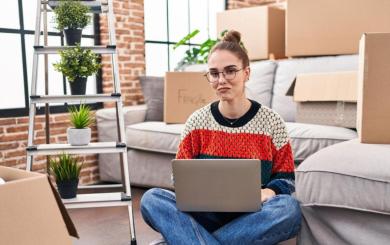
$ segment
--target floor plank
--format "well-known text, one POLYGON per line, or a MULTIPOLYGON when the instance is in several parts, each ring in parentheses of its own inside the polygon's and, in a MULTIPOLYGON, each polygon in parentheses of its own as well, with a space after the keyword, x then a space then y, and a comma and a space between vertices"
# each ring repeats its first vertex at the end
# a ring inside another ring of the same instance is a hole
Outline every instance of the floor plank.
MULTIPOLYGON (((130 244, 130 238, 127 208, 125 207, 109 207, 105 208, 74 209, 68 210, 68 211, 79 233, 80 239, 74 239, 74 245, 119 245, 130 244)), ((147 189, 136 188, 132 188, 133 202, 137 243, 139 245, 147 244, 151 241, 159 237, 159 234, 150 228, 142 219, 139 207, 139 203, 142 195, 147 189)))

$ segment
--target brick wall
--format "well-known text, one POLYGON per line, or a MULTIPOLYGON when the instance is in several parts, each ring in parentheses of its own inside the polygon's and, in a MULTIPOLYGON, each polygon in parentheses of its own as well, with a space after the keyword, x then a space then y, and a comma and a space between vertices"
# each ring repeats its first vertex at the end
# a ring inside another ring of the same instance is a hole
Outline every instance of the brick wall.
MULTIPOLYGON (((143 0, 113 0, 114 7, 116 34, 118 52, 119 68, 121 87, 124 103, 126 105, 138 104, 143 102, 143 98, 137 77, 145 73, 144 46, 143 0)), ((28 117, 20 117, 16 118, 0 118, 0 165, 25 169, 26 159, 26 153, 25 148, 27 144, 28 124, 28 117)), ((67 112, 62 114, 52 114, 50 117, 51 143, 66 143, 66 130, 69 125, 69 121, 67 112)), ((86 155, 80 156, 84 163, 81 175, 81 184, 87 184, 93 183, 99 180, 99 175, 97 159, 97 155, 86 155)), ((111 57, 107 55, 102 58, 103 68, 103 91, 109 94, 112 90, 112 85, 113 81, 111 69, 111 57)), ((40 144, 45 143, 45 121, 44 116, 37 116, 35 122, 35 132, 36 144, 40 144)), ((46 162, 46 156, 39 156, 34 158, 33 171, 45 172, 46 162)), ((101 15, 101 39, 103 44, 107 43, 108 37, 107 21, 105 15, 101 15)), ((97 141, 97 132, 96 126, 92 128, 92 141, 97 141)), ((106 104, 105 107, 110 107, 114 104, 106 104)))
MULTIPOLYGON (((138 76, 145 74, 145 64, 144 25, 144 19, 143 0, 114 0, 113 4, 114 6, 116 36, 119 65, 119 72, 124 105, 131 105, 138 104, 143 102, 143 98, 138 78, 138 76)), ((105 55, 102 59, 103 69, 103 91, 108 93, 112 91, 113 83, 113 79, 111 69, 111 56, 105 55)), ((101 29, 101 41, 104 45, 108 43, 108 33, 107 20, 105 15, 102 15, 100 23, 101 29)), ((105 107, 111 107, 115 105, 112 103, 106 103, 105 107)))

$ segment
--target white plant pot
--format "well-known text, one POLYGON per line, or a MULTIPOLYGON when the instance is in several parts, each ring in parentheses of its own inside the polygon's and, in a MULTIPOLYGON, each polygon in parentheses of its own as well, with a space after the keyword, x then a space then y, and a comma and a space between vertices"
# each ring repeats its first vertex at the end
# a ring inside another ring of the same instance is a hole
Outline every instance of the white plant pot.
POLYGON ((72 128, 68 128, 67 131, 67 136, 68 144, 76 146, 84 145, 88 145, 90 143, 91 139, 91 129, 89 128, 80 129, 72 128))

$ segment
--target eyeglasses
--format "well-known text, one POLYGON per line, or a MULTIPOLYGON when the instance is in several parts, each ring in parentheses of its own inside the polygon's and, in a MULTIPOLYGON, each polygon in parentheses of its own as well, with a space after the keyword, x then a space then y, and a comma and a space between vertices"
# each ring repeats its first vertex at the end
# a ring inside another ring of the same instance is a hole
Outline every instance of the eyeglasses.
POLYGON ((243 68, 236 70, 238 69, 231 68, 227 68, 229 69, 225 69, 221 72, 217 71, 210 71, 203 75, 207 78, 207 79, 209 83, 215 83, 219 81, 220 75, 221 74, 222 74, 224 79, 228 81, 229 81, 233 80, 236 76, 236 73, 242 70, 243 70, 243 68))

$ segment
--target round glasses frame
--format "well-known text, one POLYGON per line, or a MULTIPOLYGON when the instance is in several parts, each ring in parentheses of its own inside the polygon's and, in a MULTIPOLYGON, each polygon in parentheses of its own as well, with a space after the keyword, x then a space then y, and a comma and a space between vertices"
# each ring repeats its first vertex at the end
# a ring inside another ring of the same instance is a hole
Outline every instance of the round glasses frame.
POLYGON ((225 70, 221 72, 212 72, 218 74, 217 78, 215 78, 211 77, 210 71, 203 75, 207 78, 207 79, 209 83, 213 84, 219 81, 220 77, 220 74, 222 74, 224 79, 228 81, 229 81, 233 80, 236 76, 237 72, 238 72, 244 69, 245 68, 240 68, 242 69, 235 70, 231 70, 228 72, 234 72, 231 74, 227 74, 225 70))

